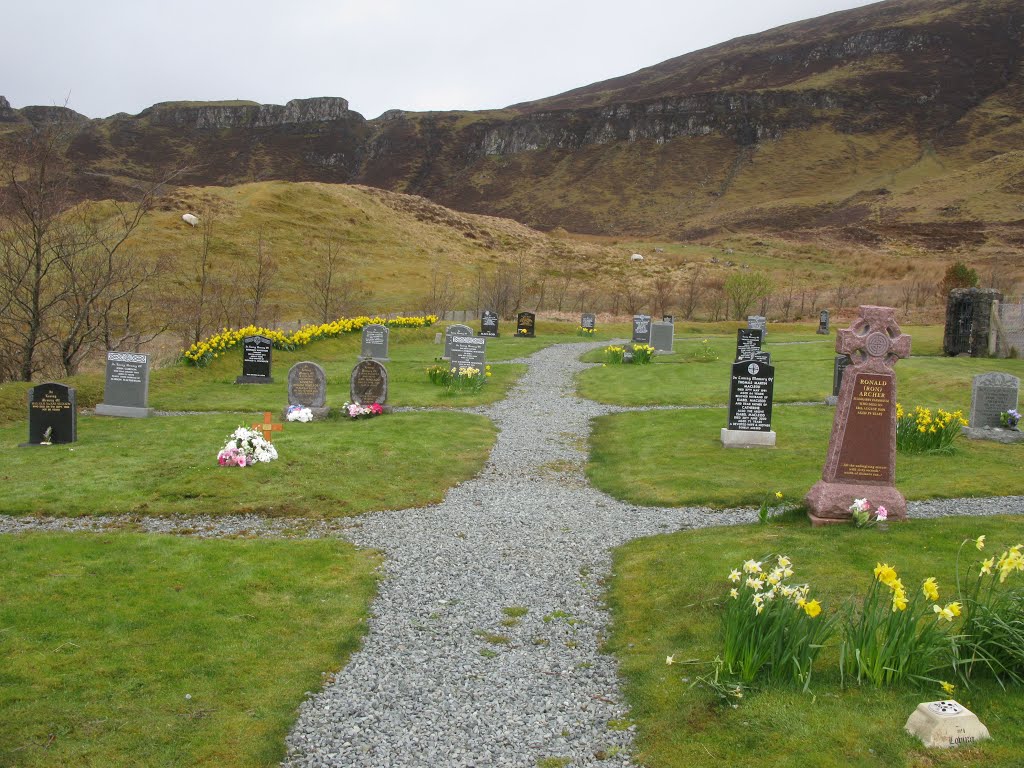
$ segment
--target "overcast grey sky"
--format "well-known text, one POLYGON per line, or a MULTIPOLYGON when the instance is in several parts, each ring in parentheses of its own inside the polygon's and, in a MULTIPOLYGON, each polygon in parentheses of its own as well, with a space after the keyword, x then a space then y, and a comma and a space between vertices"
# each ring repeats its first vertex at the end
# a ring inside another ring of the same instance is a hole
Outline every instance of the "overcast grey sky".
POLYGON ((15 106, 64 104, 91 117, 138 112, 157 101, 242 99, 281 104, 293 98, 341 96, 368 119, 394 107, 409 110, 488 109, 540 98, 639 69, 700 48, 795 21, 868 4, 865 0, 533 0, 290 0, 91 0, 0 0, 5 32, 0 47, 0 92, 15 106))

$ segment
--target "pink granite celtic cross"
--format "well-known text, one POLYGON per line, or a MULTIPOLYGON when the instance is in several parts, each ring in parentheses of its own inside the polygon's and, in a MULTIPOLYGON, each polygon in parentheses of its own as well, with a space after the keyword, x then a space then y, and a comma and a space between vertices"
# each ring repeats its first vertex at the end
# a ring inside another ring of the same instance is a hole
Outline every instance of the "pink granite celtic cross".
POLYGON ((894 309, 890 307, 872 306, 860 306, 860 315, 848 328, 839 330, 837 334, 836 351, 850 357, 852 366, 866 372, 888 373, 897 360, 910 357, 911 337, 902 333, 894 317, 894 309))

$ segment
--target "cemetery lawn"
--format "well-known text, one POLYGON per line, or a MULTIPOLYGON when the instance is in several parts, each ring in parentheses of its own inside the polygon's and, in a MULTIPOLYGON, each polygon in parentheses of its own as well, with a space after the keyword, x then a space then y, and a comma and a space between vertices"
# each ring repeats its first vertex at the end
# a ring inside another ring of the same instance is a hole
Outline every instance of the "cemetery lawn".
POLYGON ((307 691, 320 689, 326 673, 336 672, 359 645, 375 583, 376 556, 339 541, 199 540, 168 536, 124 534, 27 534, 0 538, 0 766, 275 766, 284 756, 284 738, 307 691))
MULTIPOLYGON (((696 768, 717 766, 906 768, 1019 765, 1024 749, 1024 692, 1017 686, 1003 691, 995 682, 979 682, 966 689, 959 683, 953 697, 978 715, 994 739, 954 749, 926 749, 902 727, 919 702, 950 698, 935 684, 884 689, 840 685, 837 640, 825 648, 815 667, 809 694, 785 687, 748 691, 735 709, 722 703, 711 691, 692 682, 712 672, 711 661, 721 653, 720 607, 729 590, 728 573, 747 559, 783 553, 793 560, 797 580, 809 582, 827 614, 836 610, 848 596, 865 594, 877 561, 892 564, 907 584, 919 585, 928 575, 937 577, 942 601, 955 600, 955 562, 960 542, 986 534, 985 557, 1021 540, 1019 517, 916 520, 890 526, 888 531, 837 526, 811 530, 802 518, 768 524, 682 532, 639 540, 616 549, 609 598, 613 619, 607 649, 618 657, 632 717, 638 725, 637 758, 648 768, 696 768), (668 655, 674 655, 677 665, 666 665, 668 655)), ((964 549, 961 570, 980 559, 981 554, 970 545, 964 549)))
MULTIPOLYGON (((820 479, 835 409, 824 406, 775 406, 772 426, 779 436, 775 449, 726 449, 720 444, 720 429, 728 422, 725 408, 623 413, 599 417, 593 421, 587 476, 596 487, 626 502, 654 506, 708 506, 719 508, 760 505, 766 494, 782 491, 786 499, 796 502, 820 479)), ((896 455, 896 487, 909 499, 999 496, 1022 494, 1021 478, 1024 474, 1024 446, 969 440, 960 436, 954 443, 957 451, 951 455, 896 455)))
POLYGON ((243 468, 218 466, 216 456, 235 427, 262 421, 262 414, 214 414, 127 419, 80 416, 77 443, 27 448, 16 447, 28 437, 26 423, 0 427, 0 513, 66 516, 117 514, 162 515, 216 515, 252 513, 270 516, 343 517, 380 509, 401 509, 439 502, 447 489, 480 473, 497 435, 493 423, 485 417, 457 412, 393 413, 366 420, 335 419, 305 424, 289 423, 272 437, 280 459, 243 468))

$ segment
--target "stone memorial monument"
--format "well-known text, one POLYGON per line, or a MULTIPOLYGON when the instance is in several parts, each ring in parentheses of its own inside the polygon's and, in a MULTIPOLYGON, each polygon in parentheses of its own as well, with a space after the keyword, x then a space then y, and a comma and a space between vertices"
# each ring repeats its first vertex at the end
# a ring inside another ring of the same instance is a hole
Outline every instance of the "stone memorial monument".
POLYGON ((776 433, 771 430, 771 418, 773 401, 774 369, 771 365, 759 363, 749 358, 733 363, 730 390, 728 427, 721 429, 720 439, 724 447, 773 447, 776 443, 776 433))
POLYGON ((830 335, 830 314, 828 309, 821 311, 819 315, 819 324, 816 333, 823 335, 830 335))
POLYGON ((1013 410, 1018 410, 1019 378, 1006 373, 992 372, 975 376, 972 381, 972 393, 968 427, 963 428, 964 436, 973 439, 983 439, 1006 443, 1024 442, 1024 432, 1002 427, 1001 414, 1013 410))
MULTIPOLYGON (((288 406, 296 405, 310 409, 315 419, 319 420, 327 417, 329 410, 326 406, 326 375, 322 367, 315 363, 307 361, 294 364, 288 374, 288 406)), ((287 406, 282 417, 287 419, 287 406)))
POLYGON ((450 351, 452 339, 456 336, 473 336, 473 331, 469 326, 462 324, 454 324, 446 328, 444 340, 445 343, 443 359, 449 360, 451 355, 450 351))
POLYGON ((479 336, 495 338, 499 336, 499 318, 496 312, 488 310, 482 313, 481 320, 481 330, 479 336))
POLYGON ((826 405, 834 406, 838 402, 838 398, 840 390, 844 371, 851 361, 849 357, 845 355, 836 355, 834 359, 833 382, 832 394, 826 397, 826 405))
POLYGON ((585 313, 581 315, 580 325, 583 329, 592 330, 596 330, 596 316, 591 313, 585 313))
POLYGON ((960 355, 968 355, 972 357, 982 357, 989 353, 989 336, 992 330, 993 305, 1002 301, 1002 293, 994 289, 968 288, 957 288, 951 290, 947 300, 943 345, 944 354, 951 356, 960 355))
POLYGON ((77 441, 77 416, 76 389, 54 382, 49 382, 37 385, 29 389, 27 394, 29 434, 28 443, 19 444, 24 447, 43 445, 71 443, 77 441))
POLYGON ((813 486, 805 497, 811 522, 814 526, 848 521, 852 515, 849 508, 855 499, 866 498, 872 507, 885 506, 890 520, 906 519, 906 501, 894 485, 896 442, 896 378, 893 368, 898 359, 909 357, 912 338, 902 333, 895 319, 895 311, 892 307, 860 306, 858 317, 851 326, 837 332, 836 353, 850 356, 851 362, 843 377, 821 480, 813 486))
POLYGON ((760 329, 762 332, 762 342, 767 340, 767 322, 766 317, 757 315, 747 317, 748 324, 748 328, 755 329, 760 329))
POLYGON ((486 347, 487 339, 483 337, 465 336, 457 336, 452 339, 450 350, 451 354, 450 360, 451 367, 468 368, 475 368, 484 373, 486 361, 486 347))
POLYGON ((517 329, 516 336, 535 338, 535 314, 528 312, 520 312, 517 317, 517 329))
POLYGON ((662 322, 674 324, 674 316, 672 315, 666 315, 668 314, 664 315, 663 316, 662 322))
POLYGON ((367 324, 362 330, 360 359, 375 359, 385 361, 389 360, 389 339, 390 329, 382 324, 367 324))
POLYGON ((236 378, 236 384, 263 384, 274 383, 271 375, 272 353, 272 340, 262 335, 252 335, 243 338, 243 354, 242 375, 236 378))
POLYGON ((364 360, 357 364, 352 371, 350 382, 350 400, 367 406, 374 403, 382 405, 386 402, 388 393, 388 376, 385 367, 375 360, 364 360))
POLYGON ((756 329, 745 329, 741 328, 737 330, 736 361, 752 358, 756 353, 760 353, 763 336, 763 331, 756 329))
POLYGON ((650 344, 651 334, 651 317, 647 315, 634 315, 633 320, 632 343, 637 344, 650 344))
POLYGON ((954 700, 938 701, 921 703, 910 716, 905 726, 906 732, 919 738, 926 747, 948 748, 977 742, 991 738, 988 730, 975 714, 954 700))
POLYGON ((674 348, 674 324, 667 322, 656 322, 651 324, 650 329, 650 343, 658 352, 669 353, 673 352, 674 348))
POLYGON ((147 355, 135 353, 110 351, 107 353, 104 401, 96 406, 96 414, 101 415, 137 418, 144 418, 150 416, 152 412, 148 405, 149 360, 147 355))

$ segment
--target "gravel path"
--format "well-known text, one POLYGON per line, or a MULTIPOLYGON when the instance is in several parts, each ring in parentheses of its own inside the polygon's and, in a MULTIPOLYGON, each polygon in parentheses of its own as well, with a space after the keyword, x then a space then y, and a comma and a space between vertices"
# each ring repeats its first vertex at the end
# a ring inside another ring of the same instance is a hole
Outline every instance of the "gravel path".
MULTIPOLYGON (((91 518, 61 519, 0 517, 0 533, 27 530, 105 530, 113 528, 207 536, 339 536, 386 553, 385 571, 364 646, 323 690, 310 693, 289 736, 286 766, 535 766, 541 758, 566 758, 574 765, 628 766, 632 732, 608 723, 626 717, 613 658, 598 651, 609 618, 602 602, 602 580, 610 573, 610 549, 634 538, 685 528, 755 521, 756 511, 637 507, 614 500, 588 486, 582 473, 591 418, 624 410, 579 399, 574 394, 573 375, 587 367, 576 358, 596 343, 551 346, 531 356, 527 373, 503 402, 471 411, 493 418, 501 432, 483 473, 450 491, 442 504, 424 508, 374 513, 338 521, 275 520, 256 517, 184 518, 91 518)), ((911 516, 1024 512, 1024 497, 910 503, 911 516)))

